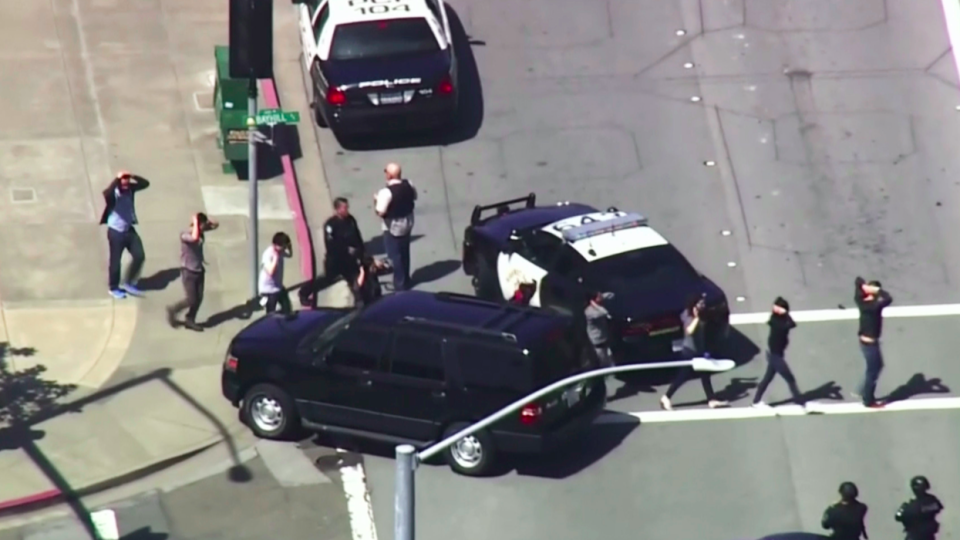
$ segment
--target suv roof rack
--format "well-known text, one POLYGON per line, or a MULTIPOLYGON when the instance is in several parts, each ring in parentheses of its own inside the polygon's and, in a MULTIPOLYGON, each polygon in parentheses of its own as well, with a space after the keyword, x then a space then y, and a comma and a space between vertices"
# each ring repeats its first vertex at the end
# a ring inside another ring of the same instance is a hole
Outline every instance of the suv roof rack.
POLYGON ((517 338, 515 334, 483 328, 478 328, 422 318, 422 317, 406 316, 402 318, 402 322, 415 324, 437 328, 441 328, 460 331, 465 334, 476 334, 489 336, 498 338, 515 343, 517 342, 517 338))

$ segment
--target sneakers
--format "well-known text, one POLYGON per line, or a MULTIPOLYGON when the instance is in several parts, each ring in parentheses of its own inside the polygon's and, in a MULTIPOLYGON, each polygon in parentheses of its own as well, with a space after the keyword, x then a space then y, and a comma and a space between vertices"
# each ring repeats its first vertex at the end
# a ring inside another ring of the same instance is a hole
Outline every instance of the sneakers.
POLYGON ((204 330, 203 326, 200 325, 194 321, 190 320, 186 320, 183 324, 184 327, 190 330, 197 332, 203 332, 204 330))
POLYGON ((729 407, 729 402, 727 401, 715 399, 708 401, 708 407, 712 409, 722 408, 729 407))
POLYGON ((110 289, 109 294, 115 299, 125 299, 127 296, 127 294, 124 290, 120 289, 110 289))
POLYGON ((126 292, 127 294, 135 296, 143 296, 143 291, 137 288, 135 285, 127 283, 121 286, 122 290, 126 292))
POLYGON ((771 406, 766 403, 762 401, 758 402, 756 402, 749 405, 753 408, 758 409, 771 409, 771 406))

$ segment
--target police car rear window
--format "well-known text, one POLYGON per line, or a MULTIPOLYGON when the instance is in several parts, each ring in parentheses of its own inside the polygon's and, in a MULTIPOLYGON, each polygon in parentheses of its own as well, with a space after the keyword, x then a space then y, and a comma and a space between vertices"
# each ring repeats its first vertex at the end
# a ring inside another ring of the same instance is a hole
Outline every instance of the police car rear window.
POLYGON ((409 18, 344 24, 337 27, 333 36, 330 53, 330 60, 358 60, 402 56, 435 52, 441 49, 430 26, 424 18, 409 18))
POLYGON ((685 258, 671 244, 630 251, 595 261, 587 266, 591 281, 595 281, 614 291, 642 287, 660 287, 674 283, 684 283, 697 278, 696 272, 685 258))

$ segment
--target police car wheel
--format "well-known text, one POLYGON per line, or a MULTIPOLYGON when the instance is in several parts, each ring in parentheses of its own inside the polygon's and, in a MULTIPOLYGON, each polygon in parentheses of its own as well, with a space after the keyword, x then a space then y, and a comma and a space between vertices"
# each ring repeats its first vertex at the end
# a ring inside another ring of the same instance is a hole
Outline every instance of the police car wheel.
POLYGON ((321 108, 321 101, 315 89, 314 91, 313 99, 311 103, 311 107, 313 110, 315 121, 318 126, 322 128, 327 128, 328 124, 323 116, 321 108))
MULTIPOLYGON (((478 477, 484 476, 490 473, 495 460, 495 449, 492 439, 486 430, 482 430, 456 442, 444 451, 445 458, 452 471, 465 476, 478 477)), ((469 426, 469 423, 456 423, 449 426, 443 433, 445 438, 469 426)))

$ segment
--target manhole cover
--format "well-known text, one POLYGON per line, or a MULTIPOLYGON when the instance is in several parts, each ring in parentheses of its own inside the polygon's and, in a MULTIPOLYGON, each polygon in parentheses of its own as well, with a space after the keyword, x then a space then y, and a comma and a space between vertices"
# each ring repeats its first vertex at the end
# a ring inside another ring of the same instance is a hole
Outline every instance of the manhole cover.
POLYGON ((32 188, 11 188, 11 198, 13 203, 28 203, 36 201, 36 191, 32 188))

